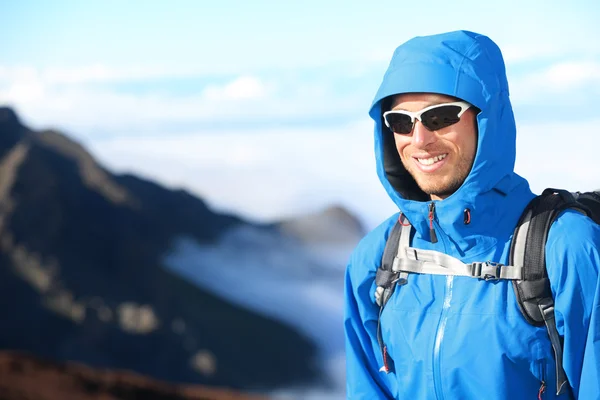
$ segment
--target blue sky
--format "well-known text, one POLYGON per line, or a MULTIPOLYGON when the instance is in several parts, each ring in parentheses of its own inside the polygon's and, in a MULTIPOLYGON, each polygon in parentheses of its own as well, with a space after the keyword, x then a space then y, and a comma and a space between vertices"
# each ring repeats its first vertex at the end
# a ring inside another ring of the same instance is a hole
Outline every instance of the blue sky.
POLYGON ((236 212, 255 220, 269 220, 314 210, 338 202, 357 212, 370 227, 395 210, 375 176, 372 146, 372 128, 366 113, 394 48, 413 36, 460 29, 478 31, 491 37, 503 49, 519 133, 517 171, 530 179, 533 188, 538 191, 547 186, 562 186, 573 190, 600 188, 598 146, 600 83, 600 4, 596 1, 551 2, 381 1, 374 7, 358 1, 314 1, 292 2, 264 1, 7 1, 0 3, 0 104, 12 105, 26 123, 35 128, 57 127, 88 147, 97 158, 114 171, 132 171, 172 187, 182 186, 207 199, 215 208, 236 212))

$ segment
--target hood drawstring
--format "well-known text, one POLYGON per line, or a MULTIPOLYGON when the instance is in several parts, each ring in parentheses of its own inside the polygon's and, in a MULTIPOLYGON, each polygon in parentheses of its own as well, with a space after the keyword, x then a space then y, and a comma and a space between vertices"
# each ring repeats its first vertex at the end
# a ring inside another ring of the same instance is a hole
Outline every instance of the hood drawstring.
MULTIPOLYGON (((431 202, 429 205, 429 212, 428 214, 431 242, 436 244, 438 240, 433 223, 435 218, 435 202, 431 202)), ((468 226, 471 222, 471 212, 469 208, 465 208, 463 212, 463 223, 468 226)))
POLYGON ((429 205, 429 215, 430 229, 430 233, 431 243, 437 243, 438 239, 435 231, 433 223, 435 211, 435 204, 436 203, 432 202, 429 205))
POLYGON ((466 225, 470 224, 471 220, 471 213, 469 208, 465 208, 464 211, 464 224, 466 225))

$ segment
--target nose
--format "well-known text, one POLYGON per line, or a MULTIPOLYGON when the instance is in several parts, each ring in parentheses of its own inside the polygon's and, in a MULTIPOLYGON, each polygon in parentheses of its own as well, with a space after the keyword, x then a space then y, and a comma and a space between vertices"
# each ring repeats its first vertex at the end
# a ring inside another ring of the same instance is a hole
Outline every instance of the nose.
POLYGON ((436 141, 437 139, 435 132, 427 130, 419 120, 415 120, 415 125, 413 129, 412 140, 413 145, 418 148, 425 148, 430 144, 436 141))

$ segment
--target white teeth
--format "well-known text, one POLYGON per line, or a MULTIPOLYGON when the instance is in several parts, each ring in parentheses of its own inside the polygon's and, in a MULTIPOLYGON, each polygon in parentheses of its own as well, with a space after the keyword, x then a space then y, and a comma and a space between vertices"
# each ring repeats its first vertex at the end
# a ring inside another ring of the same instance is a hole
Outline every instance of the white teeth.
POLYGON ((447 156, 447 154, 443 154, 431 158, 425 159, 419 158, 416 160, 420 161, 418 162, 424 165, 431 165, 443 159, 447 156))

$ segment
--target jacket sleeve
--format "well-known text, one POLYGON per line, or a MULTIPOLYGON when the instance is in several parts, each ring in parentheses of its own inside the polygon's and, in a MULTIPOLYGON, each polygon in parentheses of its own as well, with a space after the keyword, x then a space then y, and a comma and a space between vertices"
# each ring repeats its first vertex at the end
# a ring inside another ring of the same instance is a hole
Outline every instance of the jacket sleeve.
POLYGON ((566 211, 554 224, 550 232, 546 249, 547 269, 555 299, 555 313, 558 332, 564 337, 563 366, 574 395, 576 399, 597 399, 600 392, 600 283, 599 279, 600 259, 600 227, 587 218, 573 211, 566 211))
POLYGON ((383 372, 379 372, 380 365, 382 358, 377 339, 377 325, 379 308, 371 296, 374 289, 374 279, 375 273, 369 268, 353 256, 346 271, 345 280, 345 329, 347 398, 352 400, 365 399, 393 399, 389 386, 389 377, 383 372))

